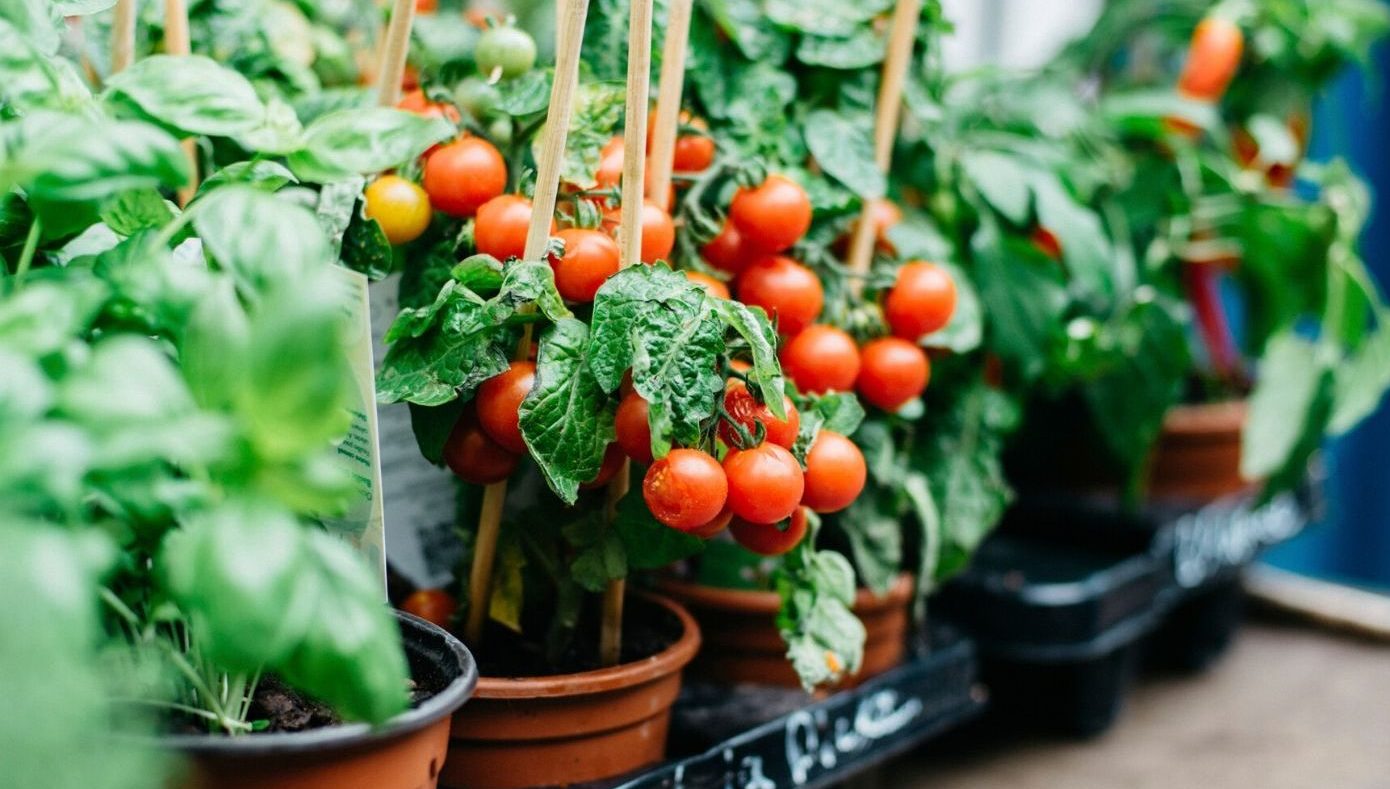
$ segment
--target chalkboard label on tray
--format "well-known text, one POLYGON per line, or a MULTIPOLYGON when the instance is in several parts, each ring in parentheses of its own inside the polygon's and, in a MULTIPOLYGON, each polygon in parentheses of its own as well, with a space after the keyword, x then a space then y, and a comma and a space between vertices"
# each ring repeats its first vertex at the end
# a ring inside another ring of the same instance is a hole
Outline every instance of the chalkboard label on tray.
POLYGON ((1300 531, 1307 521, 1308 513, 1294 493, 1282 493, 1260 508, 1253 508, 1253 499, 1245 496, 1220 500, 1180 518, 1174 525, 1174 570, 1177 583, 1184 588, 1195 588, 1223 571, 1246 564, 1263 548, 1284 541, 1300 531))

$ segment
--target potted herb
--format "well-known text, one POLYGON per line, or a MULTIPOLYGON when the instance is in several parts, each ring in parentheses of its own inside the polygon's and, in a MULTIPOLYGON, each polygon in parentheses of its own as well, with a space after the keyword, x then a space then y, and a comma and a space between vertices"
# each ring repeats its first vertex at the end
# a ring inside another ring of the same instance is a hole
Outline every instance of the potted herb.
MULTIPOLYGON (((87 664, 74 676, 103 676, 93 661, 125 668, 110 702, 87 698, 74 710, 113 709, 118 721, 152 718, 161 748, 190 756, 194 785, 297 786, 346 770, 378 770, 381 786, 426 784, 447 737, 448 715, 468 694, 473 677, 467 653, 446 633, 411 618, 392 619, 377 579, 354 547, 319 524, 353 522, 340 516, 363 496, 335 450, 363 396, 350 375, 342 316, 347 292, 332 263, 338 255, 320 217, 337 216, 350 226, 362 172, 389 166, 438 140, 439 128, 403 113, 384 111, 374 129, 326 134, 341 118, 301 129, 271 112, 243 78, 202 58, 156 57, 108 78, 105 92, 93 97, 69 61, 53 54, 60 38, 48 19, 0 17, 10 76, 0 97, 4 110, 3 345, 8 379, 25 385, 4 399, 0 455, 6 469, 0 501, 8 539, 17 546, 72 554, 52 559, 71 572, 47 578, 74 642, 63 654, 87 664), (178 137, 213 139, 260 156, 218 169, 181 209, 167 198, 192 176, 178 137), (414 705, 406 683, 413 676, 418 686, 414 705), (298 177, 302 188, 274 193, 298 177)), ((124 735, 150 731, 135 723, 124 735)))

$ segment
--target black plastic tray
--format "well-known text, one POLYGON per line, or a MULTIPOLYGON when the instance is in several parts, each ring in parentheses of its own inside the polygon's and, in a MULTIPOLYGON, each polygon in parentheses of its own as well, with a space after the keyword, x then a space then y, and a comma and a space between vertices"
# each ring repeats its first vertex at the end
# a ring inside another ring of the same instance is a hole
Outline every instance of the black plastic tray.
POLYGON ((729 787, 768 789, 779 786, 820 787, 841 782, 978 715, 987 699, 978 681, 974 642, 943 626, 932 630, 930 649, 920 645, 911 661, 857 688, 814 700, 798 690, 748 685, 730 687, 690 684, 684 689, 674 711, 670 740, 674 747, 692 749, 654 769, 609 786, 618 789, 722 789, 729 787))
POLYGON ((1239 622, 1242 599, 1238 573, 1265 547, 1290 538, 1306 525, 1317 502, 1314 485, 1302 491, 1283 495, 1260 507, 1252 496, 1231 496, 1191 512, 1126 512, 1075 499, 1069 510, 1062 499, 1027 502, 1010 514, 1008 527, 985 541, 968 571, 943 590, 936 608, 976 639, 982 658, 982 671, 997 717, 1030 722, 1075 735, 1088 736, 1107 729, 1119 715, 1129 683, 1143 662, 1157 662, 1186 670, 1205 667, 1226 649, 1239 622))

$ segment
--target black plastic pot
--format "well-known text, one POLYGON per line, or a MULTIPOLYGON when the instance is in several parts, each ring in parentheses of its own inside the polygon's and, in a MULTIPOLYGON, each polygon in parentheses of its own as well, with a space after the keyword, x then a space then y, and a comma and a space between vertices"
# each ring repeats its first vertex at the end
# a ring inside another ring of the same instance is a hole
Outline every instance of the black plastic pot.
POLYGON ((407 613, 396 612, 412 677, 417 686, 434 692, 423 702, 376 728, 359 722, 295 733, 258 734, 241 737, 206 735, 184 735, 164 737, 161 744, 186 756, 192 769, 178 787, 192 789, 433 789, 447 750, 451 716, 472 694, 479 676, 474 660, 464 645, 445 630, 407 613))

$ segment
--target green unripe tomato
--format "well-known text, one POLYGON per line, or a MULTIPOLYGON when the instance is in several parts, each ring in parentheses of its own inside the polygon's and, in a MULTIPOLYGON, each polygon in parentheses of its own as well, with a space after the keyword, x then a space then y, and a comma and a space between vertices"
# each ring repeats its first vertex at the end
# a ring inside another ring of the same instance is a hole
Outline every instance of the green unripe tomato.
POLYGON ((457 105, 471 115, 474 119, 481 120, 493 112, 500 98, 497 88, 484 79, 477 77, 467 77, 458 83, 454 91, 454 99, 457 105))
POLYGON ((505 25, 488 29, 481 36, 474 52, 475 60, 482 74, 490 77, 496 69, 500 69, 501 77, 509 79, 525 74, 534 66, 537 55, 536 45, 532 37, 524 31, 513 26, 505 25))
POLYGON ((507 117, 499 117, 490 123, 487 128, 487 133, 490 140, 496 145, 503 148, 512 142, 513 132, 513 127, 512 120, 507 117))

